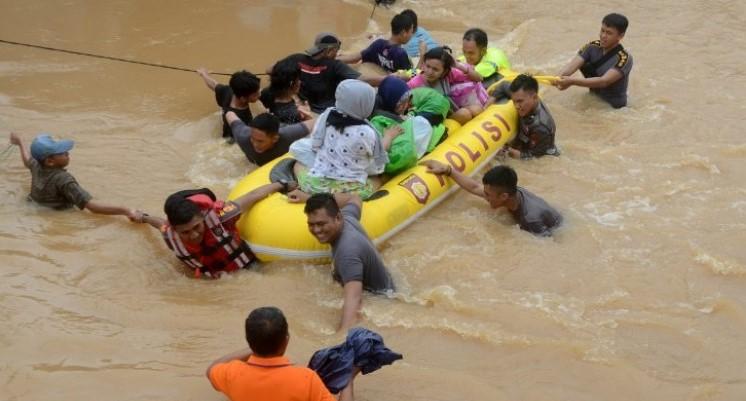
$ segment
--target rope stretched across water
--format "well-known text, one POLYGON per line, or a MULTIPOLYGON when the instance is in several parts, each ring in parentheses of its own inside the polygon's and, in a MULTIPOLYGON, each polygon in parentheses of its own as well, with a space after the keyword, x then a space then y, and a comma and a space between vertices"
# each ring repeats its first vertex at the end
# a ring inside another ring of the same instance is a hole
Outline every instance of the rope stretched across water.
MULTIPOLYGON (((197 72, 196 70, 183 67, 160 64, 115 57, 84 52, 57 48, 33 44, 11 41, 0 39, 0 43, 14 45, 59 52, 76 55, 103 59, 148 66, 182 71, 191 72, 197 72)), ((229 76, 233 75, 231 73, 211 72, 211 74, 218 75, 229 76)), ((256 73, 256 76, 269 75, 265 73, 256 73)))

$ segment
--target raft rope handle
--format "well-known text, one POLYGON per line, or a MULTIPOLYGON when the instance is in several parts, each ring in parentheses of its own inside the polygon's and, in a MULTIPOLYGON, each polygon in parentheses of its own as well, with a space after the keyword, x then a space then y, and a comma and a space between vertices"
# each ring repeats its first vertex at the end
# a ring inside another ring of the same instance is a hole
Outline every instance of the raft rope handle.
MULTIPOLYGON (((197 72, 196 70, 182 67, 140 61, 116 57, 101 55, 78 51, 57 48, 26 43, 17 42, 0 39, 0 43, 3 43, 12 45, 28 47, 77 55, 116 61, 168 69, 190 72, 197 72)), ((233 75, 231 73, 211 72, 211 74, 218 75, 229 76, 233 75)), ((266 73, 256 73, 255 75, 260 76, 269 75, 266 73)))

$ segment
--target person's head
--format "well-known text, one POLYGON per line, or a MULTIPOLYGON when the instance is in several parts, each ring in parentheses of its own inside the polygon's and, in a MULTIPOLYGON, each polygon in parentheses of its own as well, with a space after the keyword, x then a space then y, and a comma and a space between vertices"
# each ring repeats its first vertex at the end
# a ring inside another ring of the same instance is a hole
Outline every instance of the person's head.
POLYGON ((164 210, 169 224, 183 242, 192 243, 198 243, 202 240, 205 228, 204 215, 200 207, 200 203, 210 204, 215 198, 211 191, 205 189, 200 190, 191 190, 179 191, 170 195, 166 200, 164 204, 164 210))
POLYGON ((467 62, 472 65, 478 64, 486 53, 488 44, 488 35, 481 29, 477 28, 473 28, 466 31, 463 37, 462 44, 462 52, 467 62))
POLYGON ((69 152, 73 147, 75 143, 71 140, 61 140, 57 141, 47 134, 39 134, 32 142, 30 148, 31 155, 41 166, 52 168, 65 168, 70 162, 69 152))
POLYGON ((311 196, 306 202, 304 211, 307 216, 307 222, 310 233, 321 243, 330 243, 338 238, 343 227, 343 220, 341 212, 337 203, 333 195, 328 193, 319 193, 311 196))
POLYGON ((300 87, 300 78, 301 72, 300 67, 295 59, 288 57, 279 61, 274 65, 270 74, 270 91, 276 95, 293 94, 298 94, 300 87))
POLYGON ((515 196, 517 189, 517 174, 511 167, 503 165, 494 167, 483 176, 482 181, 484 189, 484 194, 492 209, 503 207, 508 200, 515 196))
POLYGON ((441 47, 436 47, 426 52, 424 56, 424 62, 423 73, 426 80, 430 83, 434 83, 449 74, 455 62, 449 47, 445 46, 441 47))
POLYGON ((407 84, 396 76, 387 76, 381 83, 378 88, 378 95, 381 101, 380 107, 384 110, 400 115, 405 114, 407 110, 411 107, 411 100, 412 96, 407 84))
POLYGON ((534 111, 539 102, 538 93, 538 82, 534 77, 524 74, 520 74, 510 83, 510 89, 511 99, 520 117, 525 117, 534 111))
POLYGON ((247 103, 252 103, 257 101, 259 97, 260 81, 258 77, 251 73, 244 70, 233 73, 230 79, 229 85, 234 95, 240 100, 247 103))
POLYGON ((405 9, 399 14, 403 15, 408 16, 412 22, 413 32, 413 33, 417 31, 418 25, 418 19, 417 15, 413 10, 409 9, 405 9))
POLYGON ((253 118, 249 125, 252 128, 250 138, 250 142, 252 146, 257 153, 263 153, 273 148, 279 139, 279 132, 280 121, 276 116, 270 113, 263 113, 253 118))
POLYGON ((601 47, 605 49, 610 49, 616 46, 621 41, 625 34, 628 26, 628 19, 623 15, 616 13, 612 13, 605 16, 602 21, 602 25, 600 33, 600 37, 601 47))
POLYGON ((284 355, 286 349, 289 341, 288 324, 281 310, 275 307, 260 307, 251 311, 245 321, 245 333, 246 339, 253 353, 259 357, 276 357, 284 355))
POLYGON ((354 79, 348 79, 341 82, 337 87, 335 93, 335 107, 338 111, 361 120, 367 119, 374 110, 376 93, 372 86, 362 81, 354 79))
POLYGON ((391 21, 391 32, 392 36, 395 40, 401 44, 405 44, 410 40, 414 33, 414 24, 411 18, 405 14, 401 13, 394 16, 391 21))
POLYGON ((325 33, 317 34, 312 47, 306 50, 306 54, 315 58, 326 59, 335 59, 338 51, 342 44, 338 37, 332 33, 325 33))

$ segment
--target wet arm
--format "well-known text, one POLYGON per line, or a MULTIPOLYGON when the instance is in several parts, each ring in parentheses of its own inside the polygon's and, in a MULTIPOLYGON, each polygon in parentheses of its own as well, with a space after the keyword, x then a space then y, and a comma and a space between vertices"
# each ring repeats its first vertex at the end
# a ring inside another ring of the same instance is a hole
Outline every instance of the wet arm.
POLYGON ((84 208, 95 214, 110 215, 121 215, 126 216, 131 219, 134 219, 136 215, 136 211, 132 209, 124 207, 110 205, 91 200, 85 204, 84 208))
POLYGON ((623 74, 616 68, 611 68, 602 77, 583 78, 563 77, 562 80, 568 80, 568 84, 578 86, 589 88, 605 88, 622 78, 623 74))
POLYGON ((580 67, 582 67, 585 62, 583 58, 576 54, 572 60, 561 69, 558 75, 561 76, 569 76, 576 72, 580 67))
POLYGON ((255 203, 265 198, 271 194, 280 191, 284 186, 280 183, 272 183, 263 185, 236 199, 234 201, 239 207, 242 213, 246 211, 252 207, 255 203))
POLYGON ((148 215, 147 213, 142 213, 141 218, 140 216, 139 222, 148 224, 153 227, 157 229, 159 229, 164 225, 166 224, 166 220, 162 218, 155 216, 148 215))
POLYGON ((210 76, 208 70, 205 68, 200 68, 196 70, 198 75, 202 78, 205 84, 210 90, 214 91, 216 86, 217 86, 218 82, 210 76))
POLYGON ((463 174, 457 170, 451 167, 448 174, 459 186, 468 192, 481 197, 484 197, 484 188, 482 184, 478 181, 467 176, 463 174))
POLYGON ((362 304, 362 295, 363 287, 361 281, 348 281, 344 286, 344 300, 342 310, 342 315, 338 331, 343 331, 348 329, 355 325, 359 318, 359 314, 362 304))
POLYGON ((30 168, 30 157, 29 150, 16 133, 10 133, 10 143, 18 146, 20 151, 21 158, 23 163, 26 168, 30 168))

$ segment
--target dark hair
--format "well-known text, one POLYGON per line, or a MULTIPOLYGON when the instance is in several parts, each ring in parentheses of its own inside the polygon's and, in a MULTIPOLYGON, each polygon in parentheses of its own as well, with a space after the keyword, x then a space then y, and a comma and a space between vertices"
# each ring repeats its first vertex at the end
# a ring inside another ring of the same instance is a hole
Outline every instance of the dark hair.
POLYGON ((405 9, 399 14, 407 16, 412 20, 413 25, 413 30, 416 31, 418 26, 418 18, 416 14, 413 10, 409 9, 405 9))
POLYGON ((281 310, 275 307, 261 307, 253 310, 246 319, 245 324, 245 334, 247 342, 254 353, 258 356, 275 356, 282 352, 282 347, 288 335, 288 324, 281 310))
POLYGON ((270 84, 269 89, 275 97, 283 94, 289 90, 296 81, 300 79, 301 74, 301 70, 297 60, 291 57, 287 57, 275 63, 270 74, 270 84))
POLYGON ((411 18, 407 15, 401 13, 394 16, 391 21, 391 32, 393 35, 397 35, 405 31, 412 29, 414 24, 411 18))
POLYGON ((616 13, 612 13, 605 16, 602 21, 602 24, 616 29, 620 34, 624 34, 628 26, 628 19, 623 15, 616 13))
POLYGON ((258 129, 265 132, 268 135, 277 135, 279 130, 280 122, 278 118, 274 115, 270 113, 262 113, 253 118, 249 125, 250 127, 258 129))
POLYGON ((509 88, 511 93, 514 93, 520 90, 536 93, 538 92, 538 84, 537 80, 533 77, 529 75, 525 74, 520 74, 512 81, 509 88))
POLYGON ((179 193, 176 193, 169 196, 166 200, 164 206, 164 211, 167 217, 169 223, 171 226, 185 224, 191 221, 195 216, 200 214, 201 212, 198 206, 179 193))
POLYGON ((318 193, 311 196, 306 202, 304 209, 304 214, 309 214, 323 208, 325 209, 328 215, 334 217, 339 215, 340 211, 339 207, 333 195, 329 193, 318 193))
POLYGON ((483 176, 482 180, 483 184, 498 188, 507 193, 514 194, 517 190, 517 174, 510 166, 500 165, 491 169, 483 176))
POLYGON ((455 61, 451 53, 451 49, 447 46, 433 48, 426 52, 424 56, 424 60, 435 59, 440 60, 443 64, 444 68, 443 77, 447 76, 450 72, 455 63, 455 61))
POLYGON ((260 85, 260 81, 258 77, 251 73, 244 70, 233 73, 228 84, 236 97, 244 97, 249 96, 259 91, 260 85))
POLYGON ((474 41, 479 49, 485 49, 488 45, 488 37, 485 31, 481 29, 477 28, 471 28, 465 32, 463 36, 463 40, 470 41, 474 41))

